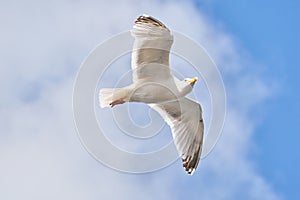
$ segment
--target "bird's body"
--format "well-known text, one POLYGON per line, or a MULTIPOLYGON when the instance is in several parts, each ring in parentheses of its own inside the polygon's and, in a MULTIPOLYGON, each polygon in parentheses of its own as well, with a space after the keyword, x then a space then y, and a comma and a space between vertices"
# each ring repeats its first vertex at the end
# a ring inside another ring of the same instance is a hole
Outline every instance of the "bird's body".
POLYGON ((173 41, 173 37, 170 31, 164 24, 150 16, 143 15, 138 17, 131 32, 135 40, 132 55, 132 63, 133 83, 127 87, 110 89, 101 89, 99 94, 101 107, 113 106, 127 102, 143 102, 148 104, 161 115, 171 128, 175 144, 180 155, 183 161, 183 166, 189 174, 193 173, 197 166, 200 158, 203 138, 203 123, 201 106, 197 103, 185 97, 192 89, 194 84, 198 78, 180 80, 173 76, 169 67, 169 54, 173 41))

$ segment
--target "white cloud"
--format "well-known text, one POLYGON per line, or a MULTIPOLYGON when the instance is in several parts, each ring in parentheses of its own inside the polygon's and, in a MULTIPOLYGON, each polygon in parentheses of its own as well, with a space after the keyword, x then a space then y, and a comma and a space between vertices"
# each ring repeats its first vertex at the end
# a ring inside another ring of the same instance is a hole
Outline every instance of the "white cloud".
POLYGON ((2 47, 0 63, 0 78, 5 81, 0 87, 2 93, 0 101, 0 117, 1 123, 0 132, 0 199, 165 199, 179 199, 183 197, 191 199, 249 199, 279 199, 280 197, 263 177, 255 171, 255 162, 249 158, 253 144, 252 136, 255 129, 255 122, 250 117, 251 109, 270 95, 263 79, 252 72, 256 68, 246 69, 242 67, 247 61, 240 55, 232 37, 214 27, 211 22, 198 12, 189 1, 131 1, 65 1, 47 2, 37 1, 1 2, 0 11, 1 33, 0 43, 2 47), (130 28, 134 19, 141 13, 147 13, 156 16, 167 24, 172 30, 177 30, 194 38, 209 51, 224 75, 229 102, 227 119, 223 134, 213 153, 206 159, 201 162, 199 168, 193 177, 186 176, 181 168, 180 162, 156 173, 141 175, 129 175, 113 171, 93 160, 80 144, 75 131, 72 112, 72 90, 76 72, 83 59, 94 46, 112 35, 130 28))

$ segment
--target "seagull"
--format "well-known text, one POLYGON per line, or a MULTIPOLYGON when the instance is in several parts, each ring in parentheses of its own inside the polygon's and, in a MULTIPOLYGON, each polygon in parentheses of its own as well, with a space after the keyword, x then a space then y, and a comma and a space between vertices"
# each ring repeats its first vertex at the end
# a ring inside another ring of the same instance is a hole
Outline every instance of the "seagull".
POLYGON ((99 95, 100 107, 111 107, 128 102, 142 102, 147 104, 153 109, 158 112, 165 121, 171 128, 173 139, 179 155, 181 157, 184 169, 188 174, 192 175, 198 165, 200 159, 202 148, 204 127, 202 115, 202 109, 200 104, 184 96, 192 91, 194 84, 198 79, 197 77, 180 80, 173 75, 169 66, 169 57, 170 51, 173 41, 173 36, 170 30, 160 21, 148 15, 141 15, 135 21, 131 34, 135 39, 133 47, 131 62, 133 77, 133 83, 123 88, 104 88, 100 90, 99 95))

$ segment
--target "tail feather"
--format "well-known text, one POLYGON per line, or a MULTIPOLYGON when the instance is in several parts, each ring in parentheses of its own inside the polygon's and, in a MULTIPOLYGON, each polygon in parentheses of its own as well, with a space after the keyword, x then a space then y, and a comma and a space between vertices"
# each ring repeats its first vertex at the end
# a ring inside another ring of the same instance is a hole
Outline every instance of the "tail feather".
POLYGON ((112 102, 117 100, 122 99, 125 101, 127 101, 128 91, 124 88, 104 88, 100 90, 99 95, 99 100, 100 106, 101 108, 105 107, 109 107, 112 102))

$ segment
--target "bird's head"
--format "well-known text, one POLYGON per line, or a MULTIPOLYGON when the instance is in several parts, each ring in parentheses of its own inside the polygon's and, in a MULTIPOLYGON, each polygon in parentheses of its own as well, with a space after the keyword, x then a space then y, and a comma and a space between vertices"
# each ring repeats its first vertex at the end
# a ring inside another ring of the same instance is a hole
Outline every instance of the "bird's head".
POLYGON ((181 81, 179 85, 181 86, 178 88, 182 88, 180 89, 181 95, 182 96, 184 96, 190 92, 191 92, 195 83, 198 79, 197 77, 193 78, 186 78, 182 81, 181 81))
POLYGON ((187 85, 189 85, 193 87, 195 83, 198 79, 199 78, 195 77, 193 78, 185 78, 184 81, 187 85))

